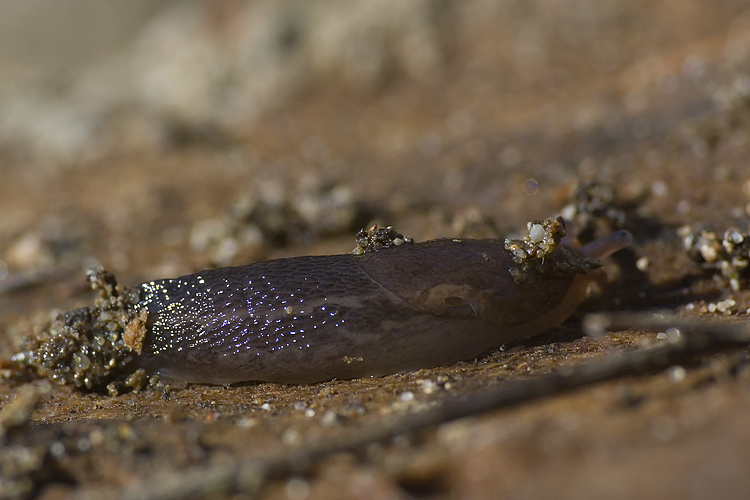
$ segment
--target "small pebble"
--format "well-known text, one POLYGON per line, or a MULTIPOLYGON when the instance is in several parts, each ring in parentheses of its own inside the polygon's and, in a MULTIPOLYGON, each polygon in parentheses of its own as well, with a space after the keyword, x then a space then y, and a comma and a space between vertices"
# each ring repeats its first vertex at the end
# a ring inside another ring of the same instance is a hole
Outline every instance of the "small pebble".
POLYGON ((651 186, 651 193, 657 197, 661 197, 665 195, 668 191, 668 187, 666 183, 662 181, 655 181, 651 186))
POLYGON ((675 328, 668 328, 666 331, 667 338, 672 339, 677 339, 679 338, 681 334, 679 330, 675 328))
POLYGON ((254 418, 249 417, 245 417, 238 420, 237 419, 236 425, 241 428, 245 429, 249 429, 256 426, 258 424, 258 420, 254 418))
POLYGON ((534 224, 529 231, 529 239, 534 243, 539 243, 544 239, 545 235, 545 231, 544 227, 540 224, 534 224))
POLYGON ((78 439, 77 444, 78 451, 84 453, 89 451, 91 447, 91 441, 85 437, 82 437, 78 439))
POLYGON ((334 411, 329 410, 322 415, 321 420, 322 425, 329 427, 334 425, 338 422, 338 417, 334 411))
POLYGON ((690 210, 690 203, 686 200, 681 200, 676 206, 676 212, 680 214, 687 214, 690 210))
POLYGON ((422 392, 426 394, 433 394, 437 388, 437 384, 431 380, 427 379, 419 380, 418 383, 421 387, 422 392))
POLYGON ((286 482, 284 489, 285 493, 288 500, 303 500, 307 499, 310 493, 310 488, 308 482, 302 478, 293 478, 286 482))
POLYGON ((672 367, 668 371, 668 377, 671 382, 675 383, 682 382, 686 377, 686 370, 681 366, 677 365, 672 367))
POLYGON ((400 401, 405 402, 413 401, 415 397, 413 392, 409 391, 404 391, 404 392, 400 394, 399 399, 400 401))
POLYGON ((301 437, 300 433, 296 429, 288 428, 282 435, 282 442, 287 445, 292 445, 296 444, 300 441, 301 437))
POLYGON ((637 269, 643 272, 644 272, 648 269, 649 263, 649 258, 645 256, 643 256, 636 261, 636 265, 637 269))
POLYGON ((55 458, 59 458, 63 457, 66 451, 64 444, 58 441, 53 443, 50 447, 50 454, 55 458))

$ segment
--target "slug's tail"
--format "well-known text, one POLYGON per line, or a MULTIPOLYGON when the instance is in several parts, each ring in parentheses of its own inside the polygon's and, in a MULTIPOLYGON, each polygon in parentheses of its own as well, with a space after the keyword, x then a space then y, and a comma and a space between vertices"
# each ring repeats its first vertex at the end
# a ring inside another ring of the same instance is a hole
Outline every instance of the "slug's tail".
POLYGON ((633 238, 630 232, 626 230, 618 230, 612 234, 589 243, 577 249, 577 252, 584 257, 589 257, 598 259, 602 259, 610 255, 619 250, 630 247, 633 242, 633 238))

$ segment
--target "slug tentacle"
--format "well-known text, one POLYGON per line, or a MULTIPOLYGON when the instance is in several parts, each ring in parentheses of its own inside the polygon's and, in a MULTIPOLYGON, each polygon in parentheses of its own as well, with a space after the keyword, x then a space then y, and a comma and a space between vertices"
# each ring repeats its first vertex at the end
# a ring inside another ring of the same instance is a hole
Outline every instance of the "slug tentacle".
POLYGON ((439 239, 417 244, 410 243, 344 255, 283 259, 223 269, 211 270, 175 279, 153 281, 140 286, 139 312, 145 311, 147 331, 137 364, 150 372, 185 381, 222 384, 247 380, 299 383, 384 374, 470 359, 495 346, 539 334, 565 320, 582 298, 581 289, 585 273, 600 266, 594 258, 627 244, 629 235, 620 233, 583 247, 577 252, 557 244, 565 231, 561 220, 550 219, 530 225, 529 241, 439 239))
POLYGON ((576 250, 582 256, 600 259, 605 258, 617 251, 631 246, 633 242, 633 238, 630 232, 626 230, 619 230, 611 234, 589 243, 576 250))

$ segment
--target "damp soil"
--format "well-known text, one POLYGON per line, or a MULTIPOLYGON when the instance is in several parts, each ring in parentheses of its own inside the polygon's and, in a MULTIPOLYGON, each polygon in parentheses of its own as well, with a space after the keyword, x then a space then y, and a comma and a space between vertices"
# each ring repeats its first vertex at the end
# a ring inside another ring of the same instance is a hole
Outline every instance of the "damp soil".
MULTIPOLYGON (((536 338, 501 347, 476 360, 382 377, 298 385, 259 383, 154 387, 113 395, 8 372, 0 384, 0 488, 9 499, 117 498, 136 491, 148 498, 252 498, 296 500, 334 498, 746 498, 750 492, 750 368, 748 348, 736 346, 685 359, 668 369, 615 379, 295 462, 295 453, 437 407, 443 402, 660 343, 664 332, 632 330, 591 338, 583 334, 581 319, 590 312, 664 310, 693 317, 747 322, 750 312, 748 283, 738 267, 733 284, 714 266, 705 268, 685 250, 685 234, 750 229, 750 52, 750 11, 743 2, 638 2, 627 8, 574 1, 601 14, 589 20, 594 45, 576 45, 579 26, 566 18, 559 33, 525 33, 545 39, 543 65, 534 50, 516 47, 511 65, 504 37, 483 24, 451 30, 451 1, 441 12, 443 57, 438 78, 425 83, 396 70, 364 85, 335 74, 320 75, 251 122, 230 130, 180 127, 162 145, 91 154, 79 162, 8 149, 0 159, 0 353, 6 359, 59 312, 90 306, 97 296, 88 288, 86 269, 99 265, 113 272, 125 286, 218 266, 286 256, 350 252, 358 230, 380 224, 420 241, 438 237, 487 237, 524 234, 527 222, 567 213, 580 223, 576 234, 586 240, 623 227, 633 233, 635 244, 604 262, 609 281, 563 325, 536 338), (283 471, 228 483, 211 479, 210 472, 285 456, 290 463, 283 471), (591 218, 570 205, 581 186, 592 186, 600 206, 588 200, 591 218), (180 489, 190 479, 201 487, 180 489)), ((544 12, 517 7, 507 19, 531 23, 544 12)))

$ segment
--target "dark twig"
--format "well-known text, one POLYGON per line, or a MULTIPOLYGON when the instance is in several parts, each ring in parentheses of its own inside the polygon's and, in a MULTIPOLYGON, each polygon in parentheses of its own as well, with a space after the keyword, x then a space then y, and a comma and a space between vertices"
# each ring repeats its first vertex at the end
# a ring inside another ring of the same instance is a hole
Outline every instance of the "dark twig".
POLYGON ((269 481, 307 470, 316 460, 341 452, 357 449, 369 444, 457 419, 517 404, 621 376, 638 375, 666 368, 682 360, 727 343, 750 344, 750 326, 744 323, 726 324, 660 314, 599 314, 586 317, 583 325, 588 332, 599 333, 608 329, 643 329, 656 330, 674 327, 682 332, 657 347, 628 351, 608 356, 602 360, 577 366, 561 368, 552 373, 525 380, 508 382, 499 387, 481 393, 467 395, 448 401, 434 409, 406 416, 384 424, 332 438, 328 438, 323 442, 267 458, 242 459, 226 464, 196 468, 181 473, 153 479, 149 483, 120 492, 108 491, 91 492, 85 498, 109 498, 159 500, 172 500, 192 498, 232 491, 254 492, 269 481))
POLYGON ((10 274, 0 280, 0 295, 13 293, 47 283, 61 280, 65 278, 70 274, 71 270, 60 266, 55 267, 36 269, 10 274))
POLYGON ((708 320, 691 317, 677 316, 669 312, 656 312, 654 313, 605 313, 591 314, 585 317, 583 326, 586 333, 592 336, 600 335, 606 331, 631 330, 665 330, 674 329, 685 336, 684 341, 695 347, 702 344, 733 343, 750 343, 750 322, 746 321, 733 322, 708 320))

